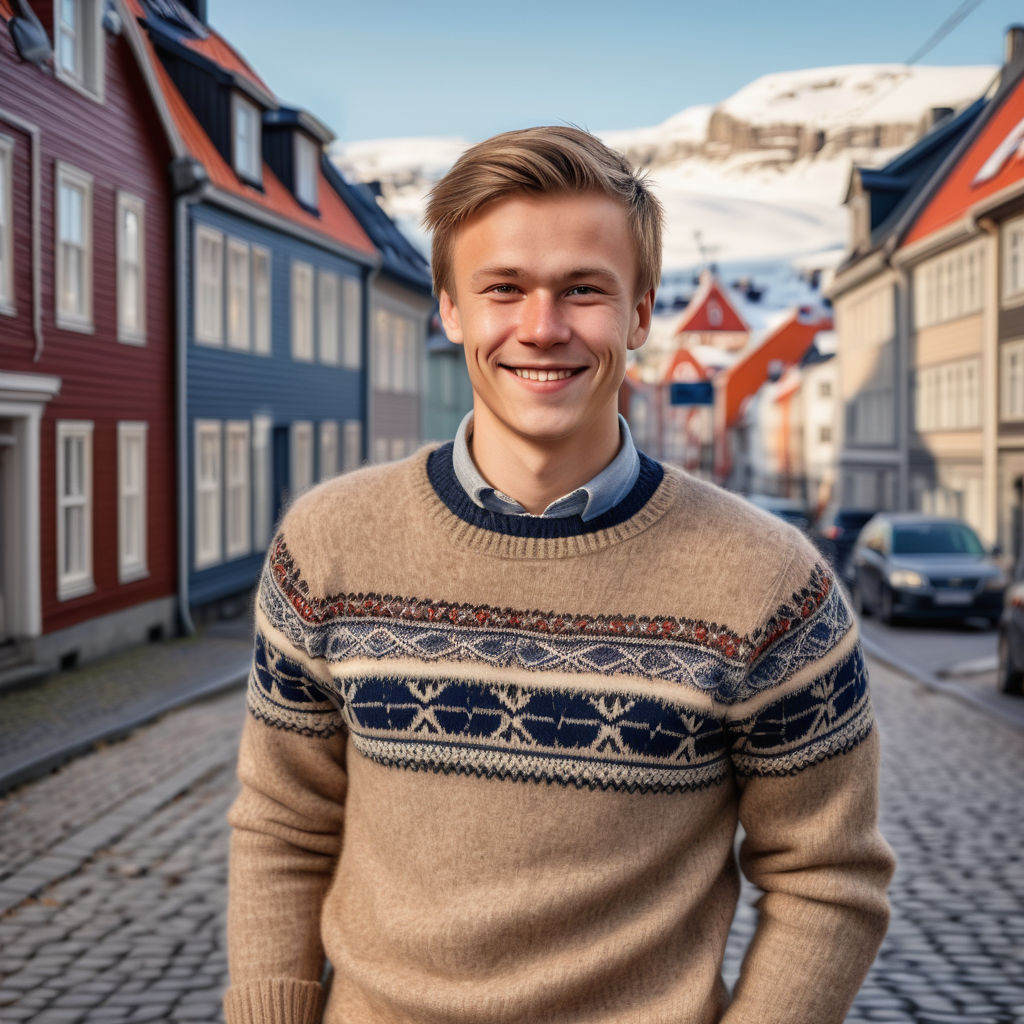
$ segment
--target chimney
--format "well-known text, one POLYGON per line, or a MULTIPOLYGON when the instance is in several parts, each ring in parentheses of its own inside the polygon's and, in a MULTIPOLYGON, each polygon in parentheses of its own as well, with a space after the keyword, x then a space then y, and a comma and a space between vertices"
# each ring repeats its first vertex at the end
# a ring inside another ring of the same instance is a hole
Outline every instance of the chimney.
POLYGON ((1009 67, 1015 65, 1024 58, 1024 25, 1012 25, 1007 28, 1005 35, 1005 65, 1009 67))
POLYGON ((952 107, 931 107, 929 113, 930 127, 935 127, 941 122, 953 115, 954 111, 952 107))

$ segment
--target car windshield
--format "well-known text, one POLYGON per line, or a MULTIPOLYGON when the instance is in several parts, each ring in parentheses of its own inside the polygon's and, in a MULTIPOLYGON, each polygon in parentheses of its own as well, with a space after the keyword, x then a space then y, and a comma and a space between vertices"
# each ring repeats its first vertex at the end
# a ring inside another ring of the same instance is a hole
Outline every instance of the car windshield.
POLYGON ((892 549, 893 554, 962 554, 979 556, 984 554, 984 548, 974 531, 964 524, 954 523, 922 523, 918 524, 905 524, 894 527, 892 549))

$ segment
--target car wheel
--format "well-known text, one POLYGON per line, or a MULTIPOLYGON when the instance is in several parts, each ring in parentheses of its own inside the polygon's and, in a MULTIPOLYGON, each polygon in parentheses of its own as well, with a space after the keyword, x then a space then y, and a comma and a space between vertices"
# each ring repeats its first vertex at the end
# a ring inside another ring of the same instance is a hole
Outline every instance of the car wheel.
POLYGON ((894 600, 891 588, 883 585, 880 600, 880 610, 879 614, 882 621, 887 625, 891 625, 895 622, 896 618, 894 611, 894 600))
POLYGON ((1008 639, 1005 633, 1001 632, 998 641, 998 657, 997 680, 999 688, 1004 693, 1020 695, 1024 692, 1024 674, 1013 666, 1010 656, 1008 639))

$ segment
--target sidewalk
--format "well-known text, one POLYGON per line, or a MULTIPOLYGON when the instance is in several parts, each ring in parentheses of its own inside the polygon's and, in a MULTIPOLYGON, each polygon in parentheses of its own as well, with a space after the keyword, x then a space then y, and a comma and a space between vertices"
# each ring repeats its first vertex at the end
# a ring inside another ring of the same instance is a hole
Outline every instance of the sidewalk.
POLYGON ((251 627, 248 618, 216 623, 195 636, 146 645, 73 671, 61 672, 30 688, 0 693, 0 794, 41 776, 98 743, 119 739, 142 725, 175 708, 244 684, 251 659, 251 627))

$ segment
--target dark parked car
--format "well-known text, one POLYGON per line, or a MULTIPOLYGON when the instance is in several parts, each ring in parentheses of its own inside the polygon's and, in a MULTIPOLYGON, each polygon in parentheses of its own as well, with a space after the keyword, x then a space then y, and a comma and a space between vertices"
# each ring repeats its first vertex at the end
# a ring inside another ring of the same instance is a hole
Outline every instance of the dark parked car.
POLYGON ((999 687, 1003 692, 1021 695, 1024 691, 1024 558, 1017 564, 1013 579, 1005 595, 1003 614, 999 623, 997 680, 999 687))
POLYGON ((748 501, 760 508, 775 515, 806 533, 810 532, 810 521, 805 508, 799 501, 788 498, 759 494, 746 495, 748 501))
POLYGON ((856 608, 863 613, 877 612, 886 623, 901 618, 936 618, 965 620, 974 617, 985 617, 994 625, 1000 620, 1007 579, 971 527, 959 519, 908 513, 881 513, 872 518, 857 537, 847 572, 856 608))
POLYGON ((837 573, 842 575, 859 532, 877 511, 857 508, 838 508, 823 516, 816 526, 812 536, 818 548, 829 560, 837 573))

